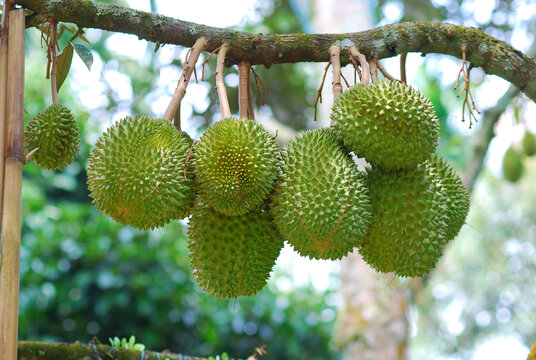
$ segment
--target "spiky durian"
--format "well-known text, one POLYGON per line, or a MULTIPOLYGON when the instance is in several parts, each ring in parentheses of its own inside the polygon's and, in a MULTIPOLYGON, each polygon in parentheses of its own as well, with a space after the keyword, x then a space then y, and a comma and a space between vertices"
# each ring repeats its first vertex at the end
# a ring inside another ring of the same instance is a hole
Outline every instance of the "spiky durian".
POLYGON ((436 167, 429 166, 423 164, 414 169, 395 172, 387 172, 377 168, 371 169, 368 174, 368 180, 373 210, 370 228, 359 250, 365 261, 379 272, 393 272, 401 276, 420 276, 428 272, 433 268, 443 252, 443 247, 448 241, 446 231, 448 220, 448 209, 444 191, 441 187, 441 181, 436 167))
POLYGON ((120 224, 129 225, 137 229, 144 230, 162 226, 173 219, 179 219, 189 216, 194 199, 192 173, 191 168, 186 171, 189 182, 185 178, 185 166, 192 140, 186 133, 176 131, 171 122, 163 119, 152 119, 146 116, 137 116, 133 118, 127 117, 111 126, 98 140, 90 155, 88 166, 88 187, 96 208, 120 224))
POLYGON ((439 127, 432 103, 417 90, 411 87, 397 82, 381 81, 370 85, 363 85, 359 84, 345 91, 337 100, 332 109, 331 117, 334 130, 347 148, 358 156, 363 157, 373 165, 378 165, 385 169, 394 170, 413 168, 427 159, 434 151, 437 145, 439 127))
POLYGON ((283 245, 283 241, 274 226, 269 212, 259 208, 240 216, 225 216, 206 205, 200 203, 195 206, 188 231, 191 266, 197 281, 202 289, 214 296, 228 298, 253 295, 259 291, 265 286, 271 270, 283 245))
POLYGON ((224 215, 242 215, 259 206, 268 195, 274 185, 280 163, 279 149, 274 140, 261 125, 246 119, 227 118, 217 122, 206 130, 195 147, 194 159, 196 180, 203 201, 224 215))
POLYGON ((80 132, 76 121, 70 110, 66 106, 59 104, 52 104, 34 116, 28 123, 25 128, 25 150, 28 153, 37 148, 31 159, 41 168, 51 170, 58 170, 63 168, 70 164, 76 157, 79 150, 80 132))
POLYGON ((447 242, 457 235, 464 224, 469 211, 470 203, 469 195, 460 178, 446 160, 434 154, 426 164, 430 172, 435 172, 439 178, 440 184, 440 190, 443 194, 446 208, 447 219, 446 238, 447 242))
POLYGON ((536 135, 528 131, 527 131, 524 136, 522 142, 523 150, 526 156, 532 156, 536 154, 536 135))
POLYGON ((514 183, 518 181, 522 177, 524 170, 524 166, 522 161, 521 156, 517 151, 510 147, 505 153, 503 158, 502 165, 502 169, 504 177, 509 181, 514 183))
POLYGON ((369 224, 371 207, 364 177, 359 174, 355 165, 340 146, 331 130, 327 129, 318 129, 303 133, 292 141, 282 154, 283 160, 282 170, 272 208, 275 223, 283 237, 302 255, 317 259, 339 259, 351 252, 362 240, 369 224))

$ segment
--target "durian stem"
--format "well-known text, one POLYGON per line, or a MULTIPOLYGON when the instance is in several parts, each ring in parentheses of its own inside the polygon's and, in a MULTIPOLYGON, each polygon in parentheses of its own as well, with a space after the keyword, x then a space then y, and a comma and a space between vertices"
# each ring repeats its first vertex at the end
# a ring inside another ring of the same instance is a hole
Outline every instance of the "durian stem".
POLYGON ((332 84, 332 88, 334 101, 339 98, 343 91, 341 80, 341 74, 340 51, 340 47, 336 45, 332 45, 329 50, 330 54, 330 58, 332 66, 333 77, 332 84))
POLYGON ((57 78, 57 59, 56 55, 57 33, 57 22, 52 22, 50 26, 51 28, 51 34, 49 46, 48 51, 50 52, 52 60, 52 65, 50 77, 51 81, 51 90, 52 100, 53 104, 58 104, 57 78))
POLYGON ((25 9, 8 10, 9 23, 8 36, 8 58, 6 116, 7 120, 7 154, 5 166, 5 175, 2 220, 1 262, 0 269, 0 360, 17 360, 18 315, 20 264, 21 208, 22 170, 24 163, 23 141, 24 91, 24 60, 25 26, 25 9))
POLYGON ((378 59, 373 59, 370 61, 374 61, 376 63, 377 67, 379 70, 384 76, 386 78, 391 81, 399 81, 391 75, 390 74, 384 67, 378 59))
POLYGON ((225 55, 228 48, 228 44, 222 44, 218 53, 216 71, 215 75, 216 81, 216 88, 220 102, 220 106, 222 114, 222 118, 227 118, 231 117, 231 112, 228 100, 228 98, 224 82, 224 76, 223 76, 225 61, 225 55))
POLYGON ((243 61, 238 64, 239 82, 239 118, 249 119, 250 111, 250 103, 249 99, 250 87, 250 64, 243 61))
POLYGON ((170 102, 162 118, 172 121, 179 108, 180 103, 186 92, 186 87, 195 68, 195 65, 198 59, 201 52, 205 50, 207 46, 207 42, 206 38, 202 37, 197 39, 195 43, 191 49, 191 52, 188 58, 185 62, 183 66, 183 71, 181 75, 176 89, 170 102))
POLYGON ((402 84, 406 84, 407 80, 406 79, 406 65, 407 52, 403 52, 401 55, 400 60, 400 66, 401 80, 400 80, 402 84))
POLYGON ((247 81, 248 85, 247 89, 248 101, 248 116, 247 118, 251 120, 255 120, 255 116, 254 109, 255 108, 254 103, 253 94, 251 84, 251 66, 249 66, 248 77, 247 81))
POLYGON ((369 65, 371 77, 373 83, 378 81, 378 70, 377 63, 376 63, 373 58, 369 63, 369 65))
POLYGON ((369 77, 370 70, 369 72, 369 66, 365 56, 359 52, 358 48, 355 46, 351 46, 350 49, 350 56, 351 56, 358 60, 361 66, 361 83, 367 86, 370 82, 369 77))

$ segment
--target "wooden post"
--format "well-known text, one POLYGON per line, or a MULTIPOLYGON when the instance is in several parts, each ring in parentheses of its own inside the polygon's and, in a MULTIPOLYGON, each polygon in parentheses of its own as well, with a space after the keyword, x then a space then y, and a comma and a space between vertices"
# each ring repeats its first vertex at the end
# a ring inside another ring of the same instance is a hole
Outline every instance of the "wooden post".
POLYGON ((4 195, 3 204, 0 279, 0 360, 17 360, 18 315, 20 264, 21 208, 22 169, 24 164, 23 139, 24 65, 25 19, 24 8, 15 10, 8 10, 9 23, 8 36, 7 90, 6 113, 7 125, 6 129, 7 141, 5 167, 4 195))

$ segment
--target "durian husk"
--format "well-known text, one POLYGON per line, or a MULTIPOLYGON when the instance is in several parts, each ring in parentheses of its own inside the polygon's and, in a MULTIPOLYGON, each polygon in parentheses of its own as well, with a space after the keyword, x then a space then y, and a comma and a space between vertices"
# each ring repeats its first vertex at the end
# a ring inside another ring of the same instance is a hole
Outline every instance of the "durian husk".
POLYGON ((282 153, 283 159, 282 171, 276 189, 272 211, 275 223, 283 236, 300 255, 316 259, 339 259, 351 252, 360 244, 366 232, 372 215, 368 189, 363 175, 359 173, 352 159, 346 155, 330 129, 318 129, 303 133, 293 140, 282 153))
POLYGON ((195 146, 193 158, 197 185, 203 201, 224 215, 236 216, 244 214, 260 206, 274 187, 280 164, 280 150, 275 141, 261 125, 251 120, 245 119, 228 118, 216 122, 205 131, 195 146))
POLYGON ((194 202, 193 177, 191 166, 185 169, 187 157, 193 140, 185 133, 176 131, 171 122, 163 119, 152 119, 146 116, 138 116, 127 117, 115 123, 98 139, 90 155, 88 166, 88 188, 96 208, 120 224, 128 225, 140 230, 145 230, 160 227, 172 220, 185 218, 190 214, 194 202))
POLYGON ((357 84, 346 91, 336 100, 331 112, 332 126, 339 138, 349 150, 354 152, 359 157, 363 157, 374 166, 380 166, 384 169, 389 170, 411 169, 422 163, 435 151, 439 135, 438 131, 439 125, 432 103, 419 91, 409 86, 394 81, 380 81, 370 85, 357 84))
POLYGON ((31 160, 37 164, 40 168, 53 171, 62 169, 72 163, 79 152, 80 132, 77 123, 69 108, 61 104, 52 104, 34 116, 28 123, 25 128, 25 151, 28 153, 37 148, 39 149, 32 156, 31 160))
POLYGON ((279 235, 272 222, 272 218, 269 212, 260 207, 242 216, 226 216, 216 211, 207 205, 199 203, 195 207, 189 224, 188 235, 189 240, 188 245, 192 269, 198 283, 202 289, 213 296, 225 298, 233 298, 253 295, 264 288, 270 275, 272 269, 283 245, 283 240, 279 235))

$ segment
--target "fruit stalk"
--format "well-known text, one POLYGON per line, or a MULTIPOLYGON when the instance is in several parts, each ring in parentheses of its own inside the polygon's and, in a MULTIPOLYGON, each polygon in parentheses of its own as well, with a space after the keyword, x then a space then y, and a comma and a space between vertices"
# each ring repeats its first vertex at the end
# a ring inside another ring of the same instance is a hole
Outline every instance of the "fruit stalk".
POLYGON ((215 75, 216 81, 216 88, 220 102, 220 106, 222 114, 222 118, 227 118, 231 117, 231 113, 227 95, 223 75, 225 59, 225 55, 228 48, 228 44, 222 44, 218 53, 216 71, 215 75))
POLYGON ((361 83, 365 85, 368 85, 370 81, 369 80, 369 66, 367 62, 366 57, 362 54, 361 54, 356 46, 351 46, 350 49, 350 56, 358 60, 361 66, 362 72, 361 83))
MULTIPOLYGON (((183 71, 180 77, 177 87, 169 104, 163 116, 164 119, 172 121, 180 106, 181 101, 185 94, 187 85, 195 68, 195 65, 199 57, 200 53, 206 49, 208 43, 206 38, 202 37, 197 39, 192 48, 189 56, 183 66, 183 71)), ((175 127, 180 131, 180 118, 175 123, 175 127)))
POLYGON ((56 55, 57 37, 57 25, 54 21, 51 24, 51 36, 49 44, 49 49, 47 50, 51 53, 52 65, 50 76, 51 82, 51 87, 52 101, 54 104, 58 104, 57 78, 57 59, 56 55))
POLYGON ((250 107, 250 73, 250 64, 243 61, 238 64, 239 80, 239 117, 246 119, 253 119, 252 109, 250 107))
POLYGON ((400 63, 401 83, 406 84, 406 68, 405 63, 406 65, 407 52, 403 52, 401 55, 400 59, 400 63))
POLYGON ((21 207, 22 171, 24 162, 23 143, 24 59, 25 27, 25 16, 24 9, 8 10, 9 23, 8 36, 8 57, 6 113, 7 123, 7 155, 5 165, 5 174, 2 227, 2 241, 0 275, 0 360, 17 360, 18 312, 20 265, 21 207))
POLYGON ((332 87, 334 101, 338 99, 341 94, 342 94, 343 90, 341 82, 341 75, 340 52, 340 47, 336 45, 332 45, 329 50, 330 54, 330 57, 332 65, 333 76, 332 87))

